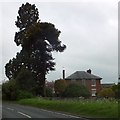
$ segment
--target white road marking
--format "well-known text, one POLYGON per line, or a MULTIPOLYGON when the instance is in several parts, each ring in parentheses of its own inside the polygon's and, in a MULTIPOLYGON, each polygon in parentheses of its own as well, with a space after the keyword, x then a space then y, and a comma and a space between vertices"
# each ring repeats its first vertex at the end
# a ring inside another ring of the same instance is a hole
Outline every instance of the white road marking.
POLYGON ((6 108, 12 111, 15 109, 10 108, 6 108))
POLYGON ((29 118, 33 118, 32 117, 28 115, 21 112, 17 112, 20 114, 29 118))
MULTIPOLYGON (((57 112, 49 111, 50 110, 40 109, 43 111, 53 113, 58 114, 69 117, 76 118, 80 118, 82 117, 72 116, 74 115, 69 115, 57 112)), ((81 119, 88 120, 84 118, 83 118, 81 119)))

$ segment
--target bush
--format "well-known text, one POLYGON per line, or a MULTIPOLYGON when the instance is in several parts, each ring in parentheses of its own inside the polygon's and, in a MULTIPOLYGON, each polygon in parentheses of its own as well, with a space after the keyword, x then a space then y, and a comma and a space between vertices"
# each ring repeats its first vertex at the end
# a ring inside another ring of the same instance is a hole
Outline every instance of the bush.
POLYGON ((53 97, 53 92, 52 88, 46 87, 46 97, 53 97))
POLYGON ((68 86, 65 90, 63 94, 64 97, 83 97, 87 98, 90 97, 90 93, 85 86, 81 85, 79 85, 74 83, 69 85, 68 86))
POLYGON ((19 89, 19 88, 16 83, 16 80, 14 79, 12 79, 2 84, 2 99, 5 100, 14 100, 28 98, 32 98, 33 96, 33 94, 24 90, 24 91, 19 89))
POLYGON ((66 81, 61 79, 60 80, 56 80, 54 86, 55 92, 57 96, 61 96, 65 90, 67 86, 66 81))
POLYGON ((16 81, 14 79, 10 79, 12 80, 6 82, 2 84, 2 99, 9 100, 16 100, 18 95, 18 86, 16 85, 16 81))
POLYGON ((33 98, 34 97, 33 94, 24 90, 19 90, 19 92, 17 98, 18 99, 33 98))
POLYGON ((27 69, 23 67, 22 69, 21 67, 21 69, 16 78, 15 77, 16 83, 19 87, 19 89, 27 91, 30 91, 30 93, 33 89, 35 85, 36 84, 33 76, 31 72, 27 69))
POLYGON ((115 95, 115 94, 112 89, 113 88, 103 88, 98 94, 99 97, 105 97, 109 98, 110 97, 114 97, 115 95))
POLYGON ((115 98, 116 98, 120 99, 120 84, 119 82, 116 86, 115 84, 111 87, 113 91, 115 94, 115 98))

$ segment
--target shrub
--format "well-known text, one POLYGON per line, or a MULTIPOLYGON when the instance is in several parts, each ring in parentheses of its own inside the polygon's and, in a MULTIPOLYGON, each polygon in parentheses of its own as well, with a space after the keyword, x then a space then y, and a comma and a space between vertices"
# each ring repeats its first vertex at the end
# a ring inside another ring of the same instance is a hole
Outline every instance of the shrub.
POLYGON ((32 98, 33 96, 33 94, 24 90, 20 90, 16 83, 16 80, 14 79, 12 79, 2 84, 2 99, 5 100, 14 100, 28 98, 32 98))
POLYGON ((46 97, 53 97, 53 92, 52 88, 46 87, 46 97))
POLYGON ((114 97, 115 95, 115 94, 112 89, 113 88, 103 88, 98 94, 99 97, 114 97))
POLYGON ((120 100, 120 84, 119 82, 116 86, 115 84, 111 87, 113 91, 115 94, 115 98, 119 98, 120 100))
POLYGON ((21 67, 21 69, 17 76, 15 80, 16 80, 16 82, 19 87, 19 89, 27 91, 30 91, 30 93, 35 85, 35 81, 33 76, 31 72, 27 69, 23 67, 22 69, 21 67))
POLYGON ((65 90, 67 85, 65 80, 59 79, 61 80, 56 80, 54 86, 55 92, 57 96, 61 96, 64 91, 65 90))
POLYGON ((69 85, 68 85, 63 94, 64 97, 83 97, 88 98, 90 95, 90 93, 86 87, 82 85, 78 85, 78 84, 73 83, 69 85))
POLYGON ((2 84, 2 99, 9 100, 16 100, 18 93, 18 86, 16 85, 16 81, 13 79, 10 80, 2 84))
POLYGON ((18 99, 33 98, 34 97, 33 94, 27 91, 23 90, 19 90, 19 92, 17 98, 18 99))

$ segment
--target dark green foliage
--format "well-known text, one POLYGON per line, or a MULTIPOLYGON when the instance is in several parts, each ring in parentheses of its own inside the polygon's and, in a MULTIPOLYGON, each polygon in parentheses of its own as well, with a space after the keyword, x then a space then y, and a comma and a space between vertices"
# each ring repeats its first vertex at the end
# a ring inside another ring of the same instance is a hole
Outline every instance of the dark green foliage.
POLYGON ((27 52, 23 49, 23 50, 20 51, 20 53, 17 53, 16 58, 10 59, 8 63, 6 64, 5 68, 5 72, 6 76, 10 79, 9 80, 12 78, 15 79, 21 70, 21 68, 26 66, 27 68, 28 64, 28 61, 29 57, 27 52))
POLYGON ((42 22, 40 22, 39 17, 38 10, 35 5, 32 5, 28 3, 24 4, 22 4, 22 5, 19 9, 16 24, 16 25, 19 29, 19 31, 15 33, 15 38, 14 40, 17 46, 21 45, 22 49, 20 52, 21 53, 17 53, 16 58, 14 58, 7 63, 5 67, 6 75, 9 79, 13 78, 16 79, 16 78, 19 74, 20 71, 23 66, 28 69, 32 73, 35 78, 36 85, 37 83, 41 92, 36 93, 38 94, 40 93, 43 97, 45 94, 45 89, 44 91, 45 85, 45 75, 50 71, 55 70, 55 64, 53 56, 52 58, 52 53, 53 51, 62 52, 65 50, 66 46, 67 45, 62 45, 60 40, 58 38, 60 34, 60 31, 57 29, 55 27, 52 23, 42 22))
POLYGON ((66 81, 61 79, 60 80, 56 80, 54 86, 56 96, 62 96, 62 95, 65 90, 67 86, 66 81))
POLYGON ((46 97, 53 97, 53 92, 52 88, 47 87, 45 88, 46 90, 46 97))
POLYGON ((115 94, 112 89, 113 88, 103 88, 98 94, 99 97, 105 97, 110 98, 115 96, 115 94))
POLYGON ((2 84, 2 99, 5 100, 14 100, 28 98, 32 98, 33 96, 33 94, 32 93, 25 90, 20 90, 20 89, 17 83, 16 84, 16 80, 12 80, 14 79, 11 80, 6 82, 2 84))
POLYGON ((120 83, 118 83, 118 99, 120 99, 120 83))
POLYGON ((2 85, 0 85, 0 101, 2 98, 2 85))
POLYGON ((17 76, 15 80, 16 80, 16 83, 19 87, 19 89, 24 90, 31 92, 36 83, 32 74, 31 71, 23 67, 17 76))
POLYGON ((18 14, 19 12, 19 16, 17 16, 16 26, 21 29, 21 30, 26 28, 35 23, 35 21, 36 23, 39 17, 38 9, 34 6, 36 5, 32 5, 28 3, 24 4, 26 5, 22 4, 22 5, 19 9, 18 14))
POLYGON ((82 85, 77 85, 79 84, 71 83, 73 84, 69 84, 65 90, 63 94, 64 97, 85 97, 86 98, 90 97, 90 94, 86 87, 82 85))
POLYGON ((6 82, 2 84, 2 99, 11 100, 16 100, 18 95, 18 85, 17 87, 16 82, 13 78, 12 80, 6 82))
POLYGON ((19 90, 19 92, 17 98, 17 99, 21 99, 32 98, 34 97, 33 94, 27 91, 23 90, 19 90))
POLYGON ((18 62, 14 57, 13 59, 8 61, 10 62, 6 64, 5 69, 6 76, 10 79, 9 80, 13 78, 13 80, 16 76, 19 70, 18 66, 19 66, 18 62))
POLYGON ((119 98, 120 100, 120 83, 116 84, 118 85, 114 85, 113 84, 112 89, 115 94, 115 98, 119 98))

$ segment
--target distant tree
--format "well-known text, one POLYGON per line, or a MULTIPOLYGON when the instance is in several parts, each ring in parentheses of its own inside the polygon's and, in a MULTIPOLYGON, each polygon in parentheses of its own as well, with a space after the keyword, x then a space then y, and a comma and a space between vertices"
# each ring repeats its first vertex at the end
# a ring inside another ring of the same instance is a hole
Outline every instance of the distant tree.
POLYGON ((116 86, 116 84, 112 86, 112 89, 115 94, 115 98, 120 98, 120 85, 119 82, 116 86))
POLYGON ((65 96, 63 97, 83 97, 87 98, 90 97, 90 93, 86 87, 82 85, 79 85, 75 83, 70 83, 72 84, 69 84, 65 90, 63 95, 65 96))
POLYGON ((66 81, 62 79, 58 79, 60 80, 56 80, 54 86, 55 94, 58 96, 62 96, 63 92, 64 92, 67 86, 66 81))
POLYGON ((103 88, 98 94, 98 96, 103 97, 109 98, 110 97, 114 97, 115 95, 115 94, 112 89, 113 88, 103 88))
POLYGON ((120 83, 118 83, 118 99, 120 99, 120 83))
POLYGON ((55 70, 54 66, 55 66, 54 58, 52 56, 52 51, 61 52, 65 51, 66 45, 61 45, 61 41, 58 38, 61 32, 57 29, 55 27, 53 24, 45 22, 41 22, 40 23, 38 10, 35 5, 32 5, 28 3, 24 4, 22 4, 22 5, 19 9, 16 24, 16 25, 19 29, 19 30, 15 35, 15 41, 18 47, 20 45, 22 46, 22 50, 17 55, 15 59, 8 61, 10 62, 6 64, 6 75, 9 79, 12 78, 16 78, 22 67, 23 66, 25 66, 25 68, 30 70, 32 74, 34 74, 37 85, 38 83, 39 89, 41 92, 42 96, 45 96, 45 75, 50 71, 55 70))

